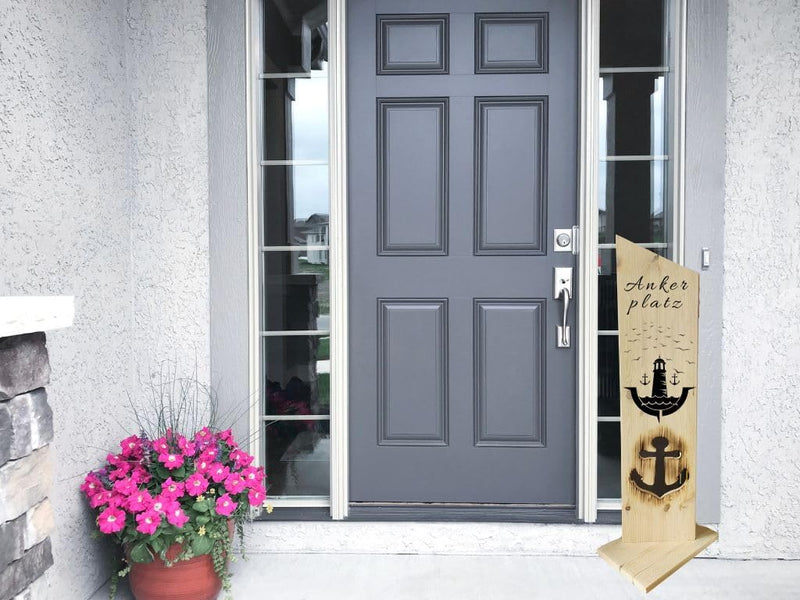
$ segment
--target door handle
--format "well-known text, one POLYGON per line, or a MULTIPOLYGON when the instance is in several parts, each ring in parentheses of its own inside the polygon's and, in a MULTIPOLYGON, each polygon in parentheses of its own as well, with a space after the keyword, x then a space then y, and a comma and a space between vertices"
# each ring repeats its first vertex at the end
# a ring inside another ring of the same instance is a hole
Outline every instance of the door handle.
POLYGON ((567 348, 571 347, 570 328, 567 323, 569 304, 572 297, 572 268, 568 267, 556 267, 554 270, 554 298, 562 300, 563 304, 563 309, 561 323, 556 326, 556 347, 561 348, 567 348))

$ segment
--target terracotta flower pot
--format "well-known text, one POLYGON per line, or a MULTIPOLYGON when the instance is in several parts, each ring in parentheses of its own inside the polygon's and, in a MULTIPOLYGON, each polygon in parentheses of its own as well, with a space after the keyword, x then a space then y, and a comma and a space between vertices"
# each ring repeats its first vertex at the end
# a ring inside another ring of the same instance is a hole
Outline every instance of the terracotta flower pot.
MULTIPOLYGON (((218 595, 222 586, 221 580, 214 570, 211 555, 207 554, 175 563, 172 567, 166 567, 163 561, 157 557, 150 563, 132 563, 129 578, 131 591, 137 600, 214 600, 218 595)), ((174 544, 168 549, 167 558, 177 556, 181 549, 180 544, 174 544)))

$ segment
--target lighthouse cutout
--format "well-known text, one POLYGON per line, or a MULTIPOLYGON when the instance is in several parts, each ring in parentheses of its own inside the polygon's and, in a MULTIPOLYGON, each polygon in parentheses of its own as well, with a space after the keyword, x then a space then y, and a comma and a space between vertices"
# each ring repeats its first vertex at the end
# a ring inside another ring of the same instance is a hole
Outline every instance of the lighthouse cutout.
MULTIPOLYGON (((683 387, 680 396, 669 396, 667 388, 666 361, 659 356, 654 362, 651 397, 640 397, 636 387, 627 387, 635 404, 642 412, 656 417, 660 423, 662 417, 677 412, 684 404, 690 391, 695 387, 683 387)), ((673 380, 673 385, 678 379, 673 380)))

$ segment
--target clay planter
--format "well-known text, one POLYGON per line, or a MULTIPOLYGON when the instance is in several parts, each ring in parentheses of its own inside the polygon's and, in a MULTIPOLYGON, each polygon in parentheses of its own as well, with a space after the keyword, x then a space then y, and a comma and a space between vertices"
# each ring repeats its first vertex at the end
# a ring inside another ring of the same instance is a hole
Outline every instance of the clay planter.
MULTIPOLYGON (((148 563, 132 563, 129 575, 130 588, 136 600, 214 600, 218 595, 222 586, 221 580, 214 571, 211 555, 207 554, 174 563, 173 567, 166 567, 159 557, 148 563)), ((174 544, 167 550, 167 556, 170 560, 180 553, 182 547, 178 544, 174 544)))

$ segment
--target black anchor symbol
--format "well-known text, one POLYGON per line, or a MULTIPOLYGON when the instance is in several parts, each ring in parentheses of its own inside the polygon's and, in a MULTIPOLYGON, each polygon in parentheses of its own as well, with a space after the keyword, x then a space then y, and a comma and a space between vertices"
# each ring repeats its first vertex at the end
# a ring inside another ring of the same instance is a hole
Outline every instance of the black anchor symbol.
POLYGON ((679 459, 682 455, 681 450, 665 451, 670 441, 665 437, 659 436, 652 439, 651 443, 656 451, 652 452, 641 449, 638 455, 642 458, 655 458, 655 471, 653 484, 646 484, 636 469, 631 470, 630 480, 640 489, 661 498, 669 493, 678 489, 685 483, 688 478, 687 468, 682 469, 677 480, 670 484, 666 484, 666 458, 679 459))

